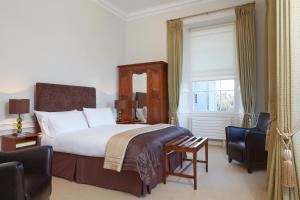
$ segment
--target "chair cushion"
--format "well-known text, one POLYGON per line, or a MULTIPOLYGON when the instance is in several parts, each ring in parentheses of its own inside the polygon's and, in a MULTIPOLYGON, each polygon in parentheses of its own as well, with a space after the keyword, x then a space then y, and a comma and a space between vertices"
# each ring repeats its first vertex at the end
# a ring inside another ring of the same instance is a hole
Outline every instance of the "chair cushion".
POLYGON ((245 156, 246 156, 245 152, 246 152, 245 146, 245 142, 228 142, 228 153, 229 157, 233 159, 238 161, 243 162, 245 161, 245 156))
POLYGON ((48 200, 51 194, 51 189, 52 191, 51 184, 51 177, 45 175, 31 174, 25 174, 24 177, 24 183, 26 200, 48 200))

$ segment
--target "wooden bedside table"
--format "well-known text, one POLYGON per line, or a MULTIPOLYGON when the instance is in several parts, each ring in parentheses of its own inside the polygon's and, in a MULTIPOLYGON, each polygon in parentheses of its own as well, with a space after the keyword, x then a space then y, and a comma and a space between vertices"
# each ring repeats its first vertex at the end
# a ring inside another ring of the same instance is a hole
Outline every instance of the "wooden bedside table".
POLYGON ((5 135, 1 136, 1 150, 4 152, 14 151, 40 145, 40 135, 37 133, 25 133, 27 134, 18 137, 12 134, 9 135, 5 135))

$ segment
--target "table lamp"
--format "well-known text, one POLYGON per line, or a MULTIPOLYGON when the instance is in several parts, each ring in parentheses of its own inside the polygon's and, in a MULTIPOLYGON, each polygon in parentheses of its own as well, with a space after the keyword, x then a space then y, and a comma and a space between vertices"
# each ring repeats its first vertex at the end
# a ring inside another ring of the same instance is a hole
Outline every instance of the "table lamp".
POLYGON ((115 107, 117 110, 118 115, 117 116, 117 120, 119 123, 122 119, 122 114, 123 110, 125 110, 127 106, 127 102, 129 101, 126 100, 115 100, 115 107))
POLYGON ((30 100, 28 99, 9 99, 9 114, 18 114, 16 132, 17 130, 17 135, 21 134, 22 132, 22 121, 21 114, 29 113, 30 104, 30 100))

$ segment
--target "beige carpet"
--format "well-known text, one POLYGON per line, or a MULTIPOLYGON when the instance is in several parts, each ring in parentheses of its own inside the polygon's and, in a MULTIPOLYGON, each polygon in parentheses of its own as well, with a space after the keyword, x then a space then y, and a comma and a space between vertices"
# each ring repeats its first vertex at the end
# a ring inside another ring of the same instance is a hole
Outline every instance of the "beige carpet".
MULTIPOLYGON (((224 148, 215 146, 209 146, 209 173, 205 173, 204 165, 200 164, 198 168, 198 190, 194 191, 190 180, 183 179, 181 178, 169 177, 166 185, 160 184, 152 190, 152 194, 141 199, 148 200, 190 200, 194 199, 211 200, 263 200, 265 195, 265 171, 255 171, 251 174, 248 174, 245 168, 234 162, 231 164, 228 163, 224 148)), ((134 200, 139 199, 132 195, 120 192, 104 189, 86 185, 81 185, 57 178, 53 178, 53 191, 51 200, 97 200, 101 199, 106 200, 134 200)), ((203 155, 199 155, 200 159, 203 155)))

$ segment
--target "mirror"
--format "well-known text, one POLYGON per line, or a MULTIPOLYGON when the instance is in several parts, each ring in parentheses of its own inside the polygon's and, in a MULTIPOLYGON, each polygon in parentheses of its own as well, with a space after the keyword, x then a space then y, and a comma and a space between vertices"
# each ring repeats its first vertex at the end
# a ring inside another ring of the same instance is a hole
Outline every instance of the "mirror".
POLYGON ((134 121, 145 123, 147 122, 147 73, 143 73, 141 74, 133 74, 132 82, 133 100, 135 102, 133 106, 133 111, 134 121))

